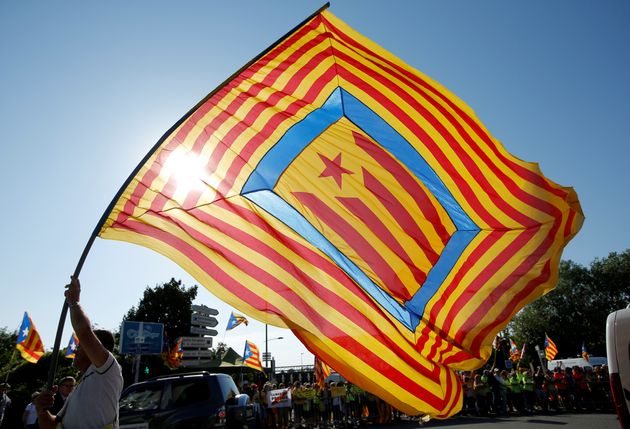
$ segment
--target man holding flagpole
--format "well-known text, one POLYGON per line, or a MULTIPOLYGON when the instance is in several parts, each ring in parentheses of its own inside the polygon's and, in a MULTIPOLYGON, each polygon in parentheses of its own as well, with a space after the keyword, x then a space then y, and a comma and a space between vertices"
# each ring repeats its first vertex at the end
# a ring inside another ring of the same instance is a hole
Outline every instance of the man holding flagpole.
POLYGON ((123 380, 121 368, 112 354, 114 338, 111 332, 103 330, 93 330, 89 319, 79 303, 81 290, 78 278, 72 276, 71 283, 66 286, 65 298, 70 312, 71 322, 79 342, 73 366, 83 373, 80 383, 66 400, 62 409, 54 416, 49 410, 54 406, 54 393, 46 389, 35 400, 40 429, 55 429, 60 422, 63 429, 118 429, 118 402, 123 386, 123 380))

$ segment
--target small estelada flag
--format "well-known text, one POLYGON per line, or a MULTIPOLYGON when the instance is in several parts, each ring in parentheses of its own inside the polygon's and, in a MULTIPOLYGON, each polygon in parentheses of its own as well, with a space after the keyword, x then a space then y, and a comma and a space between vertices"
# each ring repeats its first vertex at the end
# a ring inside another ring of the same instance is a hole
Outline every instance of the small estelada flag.
POLYGON ((76 355, 76 351, 78 347, 79 343, 79 342, 78 338, 74 332, 73 332, 70 338, 64 357, 70 359, 74 359, 76 355))
POLYGON ((545 355, 547 360, 549 361, 553 360, 556 355, 558 351, 556 346, 554 342, 549 338, 547 334, 545 334, 545 355))
POLYGON ((229 320, 227 326, 226 331, 234 328, 243 323, 247 326, 248 325, 248 321, 245 316, 240 315, 233 312, 232 312, 229 320))
POLYGON ((44 347, 39 334, 36 329, 30 317, 27 312, 25 312, 23 318, 22 324, 17 339, 16 347, 20 352, 22 357, 29 362, 33 363, 37 363, 38 361, 44 353, 44 347))
POLYGON ((263 371, 262 365, 260 359, 260 353, 258 348, 255 344, 251 342, 246 340, 244 352, 243 357, 243 362, 245 365, 258 370, 263 371))

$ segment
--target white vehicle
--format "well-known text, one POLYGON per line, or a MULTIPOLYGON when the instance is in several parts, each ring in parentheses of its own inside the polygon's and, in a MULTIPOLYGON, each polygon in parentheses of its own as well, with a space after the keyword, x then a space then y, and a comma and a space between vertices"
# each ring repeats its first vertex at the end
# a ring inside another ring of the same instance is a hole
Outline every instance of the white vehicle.
POLYGON ((611 389, 616 410, 622 428, 630 429, 630 316, 630 305, 628 308, 611 313, 607 319, 606 333, 607 351, 608 358, 611 389))
POLYGON ((549 370, 553 371, 558 367, 562 369, 571 368, 578 366, 583 368, 590 367, 598 366, 607 365, 607 358, 605 357, 589 356, 589 360, 588 362, 582 358, 575 358, 552 360, 547 363, 549 370))

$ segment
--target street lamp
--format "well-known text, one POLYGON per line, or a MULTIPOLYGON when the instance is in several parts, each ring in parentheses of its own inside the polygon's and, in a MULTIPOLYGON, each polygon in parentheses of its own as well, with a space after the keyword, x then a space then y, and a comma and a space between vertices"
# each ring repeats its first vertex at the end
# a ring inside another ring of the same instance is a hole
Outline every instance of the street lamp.
POLYGON ((265 352, 263 358, 265 362, 265 368, 268 368, 268 363, 270 359, 270 355, 268 349, 268 342, 270 341, 282 339, 284 338, 282 336, 269 339, 268 336, 268 326, 269 325, 265 324, 265 352))

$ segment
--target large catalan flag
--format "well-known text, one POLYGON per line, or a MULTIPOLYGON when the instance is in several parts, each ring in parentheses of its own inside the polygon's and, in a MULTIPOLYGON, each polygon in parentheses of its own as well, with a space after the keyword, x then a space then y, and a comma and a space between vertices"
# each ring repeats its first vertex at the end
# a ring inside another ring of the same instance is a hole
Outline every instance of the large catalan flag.
POLYGON ((38 361, 44 353, 44 347, 39 334, 27 312, 25 312, 23 318, 23 319, 17 339, 16 348, 20 351, 22 358, 32 363, 37 363, 38 361))
POLYGON ((351 381, 408 414, 424 413, 445 418, 460 410, 463 392, 455 371, 476 369, 490 357, 492 340, 522 306, 555 287, 562 249, 580 228, 583 218, 575 191, 544 178, 537 165, 517 159, 489 134, 470 108, 447 89, 347 26, 327 10, 319 10, 204 98, 161 138, 126 182, 108 210, 99 236, 141 244, 171 258, 227 304, 268 324, 290 328, 309 349, 351 381))
POLYGON ((243 357, 243 362, 245 365, 258 370, 263 371, 262 365, 260 359, 260 353, 258 348, 255 344, 250 341, 246 340, 243 357))

